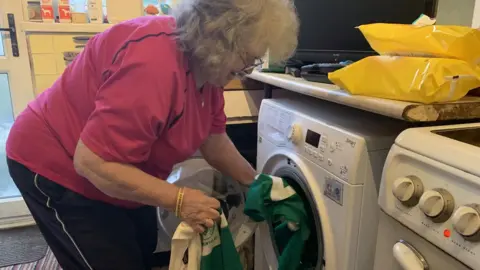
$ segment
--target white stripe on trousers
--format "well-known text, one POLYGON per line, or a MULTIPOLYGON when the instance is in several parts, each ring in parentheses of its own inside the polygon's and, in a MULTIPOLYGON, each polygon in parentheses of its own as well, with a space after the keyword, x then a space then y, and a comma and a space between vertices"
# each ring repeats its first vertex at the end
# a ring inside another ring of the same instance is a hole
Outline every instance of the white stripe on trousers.
POLYGON ((64 232, 69 238, 73 245, 80 255, 82 259, 87 266, 89 270, 93 270, 93 269, 88 262, 76 243, 73 238, 67 230, 65 225, 63 221, 61 219, 59 215, 57 210, 53 207, 50 205, 51 199, 46 193, 41 190, 38 184, 38 174, 35 174, 34 183, 35 187, 47 198, 46 206, 50 209, 54 211, 56 219, 61 225, 64 232))

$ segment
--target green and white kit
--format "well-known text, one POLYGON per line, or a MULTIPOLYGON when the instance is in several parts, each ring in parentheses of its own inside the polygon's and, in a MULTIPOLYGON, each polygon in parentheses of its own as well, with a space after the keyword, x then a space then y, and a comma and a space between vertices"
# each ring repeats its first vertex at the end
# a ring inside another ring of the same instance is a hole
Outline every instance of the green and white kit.
POLYGON ((221 217, 221 221, 211 228, 207 229, 204 233, 199 234, 193 231, 190 226, 183 222, 178 227, 174 234, 172 241, 172 246, 169 270, 220 270, 224 269, 235 270, 242 270, 243 268, 230 231, 224 214, 222 212, 221 217))
POLYGON ((305 242, 310 236, 310 231, 304 203, 302 199, 290 185, 283 178, 263 174, 259 174, 249 189, 247 195, 246 204, 244 212, 253 220, 257 222, 267 222, 272 225, 273 233, 276 247, 279 253, 279 270, 294 270, 301 269, 301 261, 304 248, 305 242))
MULTIPOLYGON (((303 200, 284 179, 260 173, 248 190, 244 212, 255 222, 266 222, 270 224, 275 241, 275 245, 280 255, 278 260, 279 270, 297 270, 302 269, 301 262, 305 241, 311 236, 303 200)), ((172 240, 171 258, 169 268, 171 270, 220 270, 224 269, 235 270, 242 270, 243 268, 224 214, 221 212, 221 221, 211 228, 201 234, 196 233, 189 225, 183 222, 177 227, 172 240)))

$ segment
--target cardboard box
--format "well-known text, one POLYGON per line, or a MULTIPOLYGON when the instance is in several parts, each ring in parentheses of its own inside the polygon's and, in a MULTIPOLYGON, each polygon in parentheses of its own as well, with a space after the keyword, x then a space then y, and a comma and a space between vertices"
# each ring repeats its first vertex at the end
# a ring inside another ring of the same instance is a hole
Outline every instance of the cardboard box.
POLYGON ((71 23, 72 21, 70 6, 68 5, 59 5, 58 9, 59 17, 59 22, 62 23, 71 23))
POLYGON ((53 0, 41 0, 40 5, 41 3, 41 10, 42 18, 43 22, 55 22, 55 16, 53 6, 53 0))

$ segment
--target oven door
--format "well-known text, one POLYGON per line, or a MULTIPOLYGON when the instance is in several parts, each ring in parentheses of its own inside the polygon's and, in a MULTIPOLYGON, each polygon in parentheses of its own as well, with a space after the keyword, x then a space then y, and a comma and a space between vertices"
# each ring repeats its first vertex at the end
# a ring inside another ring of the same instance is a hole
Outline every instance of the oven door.
POLYGON ((451 256, 441 250, 394 219, 381 211, 380 215, 376 249, 375 264, 374 270, 448 270, 452 269, 459 270, 464 270, 471 269, 466 266, 451 256))

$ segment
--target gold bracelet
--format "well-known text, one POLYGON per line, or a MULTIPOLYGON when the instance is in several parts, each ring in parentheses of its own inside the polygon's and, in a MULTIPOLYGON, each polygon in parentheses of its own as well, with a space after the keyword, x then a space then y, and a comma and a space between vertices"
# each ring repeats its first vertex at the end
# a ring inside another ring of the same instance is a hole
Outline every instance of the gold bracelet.
POLYGON ((179 201, 181 189, 180 187, 177 192, 176 200, 175 211, 175 216, 179 217, 178 216, 179 202, 179 201))
POLYGON ((179 189, 177 194, 177 198, 175 211, 175 215, 178 217, 180 217, 181 213, 181 208, 182 208, 184 193, 184 189, 183 187, 179 189))
POLYGON ((181 212, 183 204, 184 194, 184 188, 182 188, 179 194, 180 195, 179 198, 178 214, 179 219, 181 216, 181 212))

